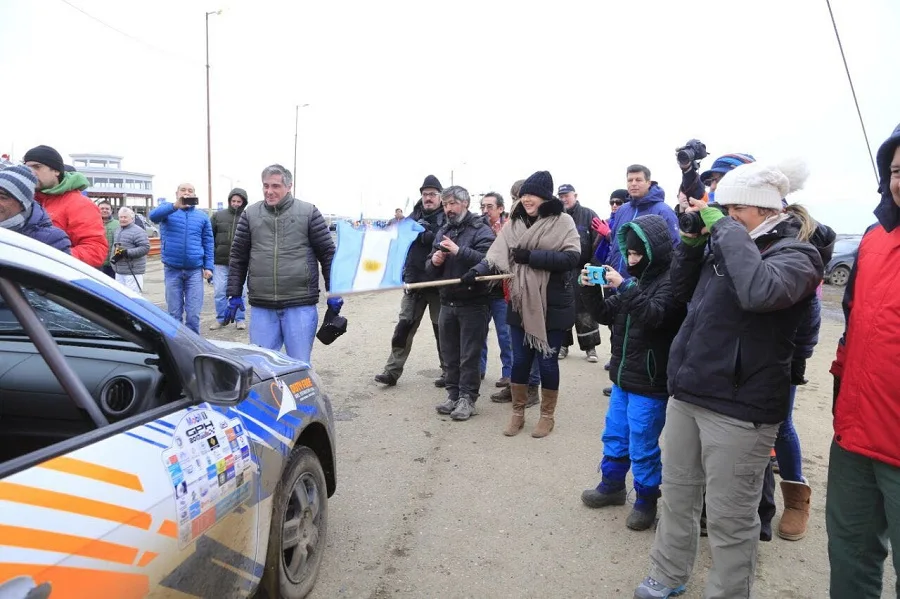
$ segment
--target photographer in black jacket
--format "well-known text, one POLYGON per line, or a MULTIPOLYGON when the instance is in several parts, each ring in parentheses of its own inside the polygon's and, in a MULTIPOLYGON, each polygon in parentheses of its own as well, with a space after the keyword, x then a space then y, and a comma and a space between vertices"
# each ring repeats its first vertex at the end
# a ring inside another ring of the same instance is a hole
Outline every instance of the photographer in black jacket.
POLYGON ((650 574, 634 592, 637 599, 668 597, 684 590, 696 560, 703 492, 706 487, 707 525, 713 564, 708 575, 705 597, 749 598, 754 581, 760 526, 757 510, 765 471, 778 428, 788 414, 795 333, 803 319, 810 298, 824 274, 820 253, 808 240, 817 227, 804 211, 785 210, 781 199, 802 186, 808 173, 801 163, 784 163, 773 167, 758 162, 737 167, 718 181, 715 199, 728 215, 698 199, 691 200, 687 213, 698 213, 704 225, 698 235, 684 235, 674 254, 670 275, 676 298, 689 302, 687 317, 671 347, 667 372, 670 400, 667 409, 659 525, 650 557, 650 574))
MULTIPOLYGON (((441 309, 439 326, 442 356, 446 371, 447 400, 436 407, 438 413, 450 415, 453 420, 461 421, 468 420, 474 413, 474 406, 479 394, 481 378, 480 371, 480 357, 490 317, 488 284, 472 282, 468 284, 440 286, 441 309)), ((431 279, 459 279, 483 260, 495 237, 491 228, 477 215, 469 211, 470 199, 468 191, 460 186, 452 186, 440 193, 447 223, 436 233, 434 248, 426 263, 426 276, 431 279)))

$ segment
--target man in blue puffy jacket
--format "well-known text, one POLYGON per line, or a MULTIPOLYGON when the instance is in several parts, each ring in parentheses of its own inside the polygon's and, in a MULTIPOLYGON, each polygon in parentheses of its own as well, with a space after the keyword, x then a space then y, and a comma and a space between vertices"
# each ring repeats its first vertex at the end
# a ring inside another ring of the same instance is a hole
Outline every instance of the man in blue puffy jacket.
POLYGON ((214 242, 211 224, 207 215, 196 208, 195 188, 191 183, 183 183, 178 187, 175 203, 163 202, 148 215, 151 221, 160 225, 161 256, 165 271, 166 303, 169 314, 174 318, 185 323, 188 328, 199 334, 200 314, 204 298, 203 279, 211 280, 214 262, 214 242))

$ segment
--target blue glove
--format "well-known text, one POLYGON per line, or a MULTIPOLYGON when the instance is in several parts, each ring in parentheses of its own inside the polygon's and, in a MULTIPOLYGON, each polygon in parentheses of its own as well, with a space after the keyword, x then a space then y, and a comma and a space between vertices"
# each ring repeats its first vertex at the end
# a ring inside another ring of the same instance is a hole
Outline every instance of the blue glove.
POLYGON ((341 297, 334 297, 327 299, 327 306, 334 311, 335 314, 339 314, 341 309, 343 305, 343 301, 341 297))
POLYGON ((244 310, 245 308, 241 297, 230 297, 228 303, 222 323, 223 327, 235 321, 235 318, 238 310, 244 310))

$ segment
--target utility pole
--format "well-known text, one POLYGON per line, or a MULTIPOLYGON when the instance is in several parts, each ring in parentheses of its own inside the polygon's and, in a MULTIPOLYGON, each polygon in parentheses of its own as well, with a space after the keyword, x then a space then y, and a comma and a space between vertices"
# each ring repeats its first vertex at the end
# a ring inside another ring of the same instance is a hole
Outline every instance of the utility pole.
POLYGON ((210 75, 209 52, 209 16, 215 14, 221 14, 221 10, 205 12, 206 61, 206 100, 207 122, 207 151, 208 173, 208 200, 210 212, 212 209, 212 179, 211 156, 211 121, 210 98, 210 75))
POLYGON ((296 183, 297 177, 297 159, 298 137, 299 111, 300 107, 308 107, 309 103, 301 105, 295 105, 295 130, 294 153, 293 167, 292 176, 296 183))

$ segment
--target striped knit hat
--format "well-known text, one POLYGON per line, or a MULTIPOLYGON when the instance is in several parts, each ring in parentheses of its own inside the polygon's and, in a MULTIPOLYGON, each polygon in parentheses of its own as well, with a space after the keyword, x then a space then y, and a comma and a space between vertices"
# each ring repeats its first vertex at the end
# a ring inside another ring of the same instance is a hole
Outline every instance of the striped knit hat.
POLYGON ((17 165, 0 170, 0 188, 21 203, 26 211, 29 211, 34 201, 34 191, 38 183, 38 179, 30 168, 24 165, 17 165))

